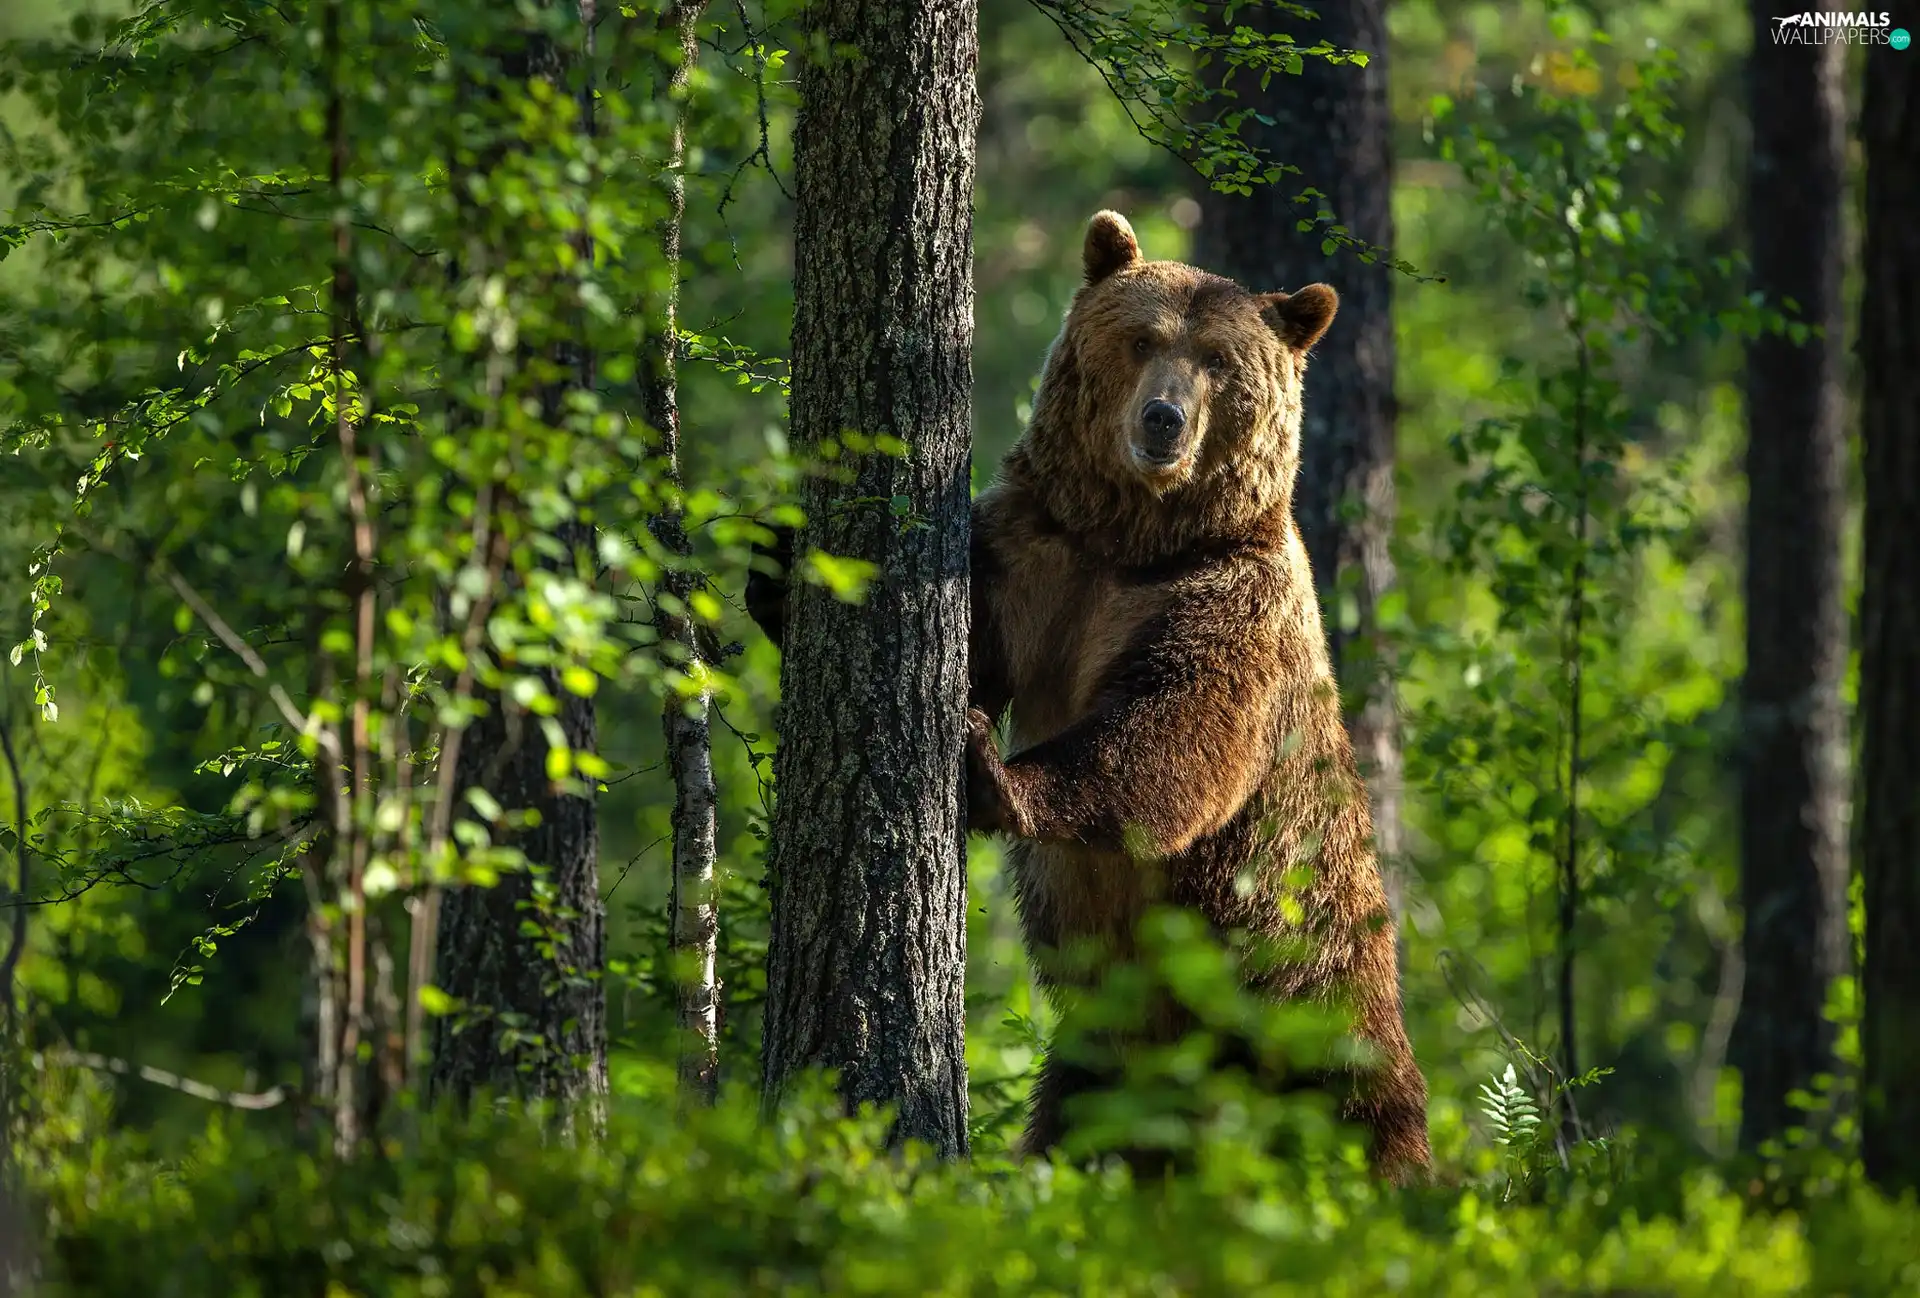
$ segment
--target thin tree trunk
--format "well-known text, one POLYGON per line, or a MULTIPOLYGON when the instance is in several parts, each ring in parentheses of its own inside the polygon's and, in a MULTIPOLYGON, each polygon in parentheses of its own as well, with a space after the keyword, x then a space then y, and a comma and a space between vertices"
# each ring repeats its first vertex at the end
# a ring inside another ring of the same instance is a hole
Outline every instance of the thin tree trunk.
POLYGON ((1328 206, 1355 237, 1379 248, 1392 245, 1392 125, 1387 96, 1386 0, 1355 0, 1319 7, 1320 19, 1310 23, 1255 5, 1237 11, 1233 24, 1289 34, 1304 45, 1320 38, 1370 55, 1366 68, 1306 58, 1299 76, 1275 75, 1263 91, 1255 75, 1242 73, 1229 83, 1235 108, 1252 107, 1273 124, 1249 118, 1241 126, 1244 139, 1302 172, 1238 197, 1204 190, 1197 195, 1202 215, 1196 235, 1195 263, 1261 291, 1290 290, 1324 280, 1340 292, 1338 320, 1314 351, 1307 378, 1300 475, 1293 506, 1326 610, 1326 623, 1356 754, 1370 790, 1378 853, 1396 917, 1403 914, 1402 754, 1393 683, 1381 661, 1376 609, 1395 578, 1389 547, 1395 516, 1395 348, 1392 307, 1393 271, 1382 262, 1366 265, 1352 252, 1322 253, 1323 234, 1296 228, 1322 205, 1297 206, 1291 199, 1304 186, 1320 189, 1328 206))
MULTIPOLYGON (((5 761, 13 824, 8 826, 13 836, 14 878, 10 886, 0 877, 0 897, 10 897, 12 913, 8 919, 4 955, 0 957, 0 1000, 5 1004, 0 1025, 6 1033, 8 1054, 0 1057, 0 1067, 12 1065, 11 1050, 22 1043, 17 1035, 22 1022, 22 1008, 16 995, 16 974, 26 950, 28 936, 31 847, 29 837, 30 808, 23 764, 13 739, 11 708, 0 716, 0 758, 5 761)), ((10 1075, 0 1075, 0 1099, 12 1094, 10 1075)), ((11 1110, 0 1105, 0 1119, 11 1118, 11 1110)), ((0 872, 7 867, 0 862, 0 872)))
MULTIPOLYGON (((599 889, 597 813, 590 780, 583 795, 565 790, 546 774, 551 746, 539 719, 496 695, 487 695, 487 712, 467 725, 454 773, 463 803, 467 789, 484 789, 502 808, 537 810, 540 822, 513 838, 530 868, 506 875, 491 887, 460 887, 443 897, 435 938, 436 983, 465 1009, 436 1021, 430 1090, 464 1101, 481 1090, 554 1100, 564 1108, 605 1095, 607 1081, 604 967, 604 913, 599 889)), ((595 704, 562 688, 556 671, 546 671, 544 685, 558 703, 557 724, 569 751, 598 751, 595 704)), ((570 56, 531 32, 499 59, 509 74, 565 81, 570 56)), ((571 523, 557 533, 571 553, 592 552, 591 528, 571 523)), ((591 386, 591 356, 570 346, 564 359, 580 385, 591 386)), ((595 0, 579 0, 582 42, 590 52, 595 0)), ((564 387, 545 393, 546 418, 558 422, 565 395, 564 387)), ((582 119, 591 131, 591 98, 582 119)))
POLYGON ((0 957, 0 1000, 4 1000, 4 1014, 0 1016, 0 1298, 25 1291, 29 1277, 27 1219, 20 1202, 21 1176, 15 1154, 14 1135, 25 1127, 26 1097, 21 1082, 26 1059, 26 1036, 21 1009, 16 999, 15 976, 27 942, 30 886, 29 799, 21 759, 13 741, 11 706, 0 712, 0 760, 4 761, 13 840, 13 863, 0 859, 0 898, 7 899, 11 907, 4 957, 0 957), (10 882, 4 878, 10 863, 16 872, 10 882))
POLYGON ((1861 621, 1862 831, 1865 907, 1863 1150, 1867 1173, 1889 1191, 1920 1189, 1920 525, 1920 390, 1915 374, 1920 358, 1920 101, 1916 53, 1869 48, 1863 126, 1866 169, 1865 291, 1860 335, 1864 374, 1865 542, 1861 621))
POLYGON ((1743 1080, 1741 1147, 1749 1149, 1806 1120, 1787 1101, 1833 1067, 1834 1028, 1823 1014, 1828 986, 1848 971, 1845 720, 1840 690, 1848 642, 1842 598, 1841 535, 1845 517, 1844 326, 1842 308, 1845 112, 1842 82, 1846 46, 1775 45, 1771 3, 1754 0, 1749 100, 1753 134, 1747 200, 1754 287, 1772 303, 1796 302, 1803 322, 1825 331, 1798 344, 1783 335, 1757 339, 1748 350, 1746 668, 1742 684, 1741 817, 1744 989, 1729 1053, 1743 1080))
MULTIPOLYGON (((27 1214, 22 1207, 19 1183, 9 1146, 0 1162, 0 1298, 13 1298, 17 1294, 30 1294, 32 1282, 37 1279, 27 1214)), ((0 1135, 0 1142, 10 1141, 10 1135, 0 1135)))
MULTIPOLYGON (((1580 787, 1585 765, 1584 732, 1584 629, 1588 600, 1588 565, 1591 506, 1588 473, 1588 426, 1592 363, 1584 313, 1576 307, 1570 323, 1577 340, 1576 400, 1572 423, 1572 467, 1576 477, 1574 542, 1563 658, 1567 675, 1567 747, 1563 851, 1560 866, 1557 944, 1560 966, 1557 983, 1562 1071, 1565 1078, 1579 1078, 1576 960, 1581 897, 1580 859, 1581 847, 1580 787)), ((1578 1113, 1569 1093, 1562 1115, 1562 1138, 1571 1143, 1581 1138, 1578 1113)), ((1572 250, 1578 279, 1582 259, 1577 236, 1572 250)))
MULTIPOLYGON (((672 823, 671 943, 679 1029, 678 1077, 684 1095, 711 1104, 718 1084, 717 904, 715 894, 717 797, 711 756, 709 696, 703 688, 690 699, 670 691, 663 718, 667 756, 675 793, 672 823)), ((676 495, 683 485, 680 463, 680 427, 676 385, 678 278, 685 203, 684 162, 687 110, 681 98, 673 130, 666 184, 670 212, 662 230, 662 257, 675 276, 666 304, 665 330, 648 359, 647 420, 661 438, 667 477, 676 496, 675 505, 654 521, 655 535, 683 561, 668 572, 663 585, 673 604, 661 616, 661 641, 675 667, 692 677, 701 669, 701 648, 687 606, 704 578, 689 562, 692 553, 676 495)), ((677 33, 681 60, 668 79, 669 95, 682 96, 698 61, 697 25, 705 0, 682 0, 667 13, 665 23, 677 33)))
POLYGON ((807 11, 808 49, 797 134, 792 428, 803 455, 850 434, 900 439, 906 458, 868 451, 843 456, 846 478, 812 478, 796 555, 817 551, 871 561, 879 573, 857 607, 811 582, 792 583, 785 622, 781 731, 769 871, 773 907, 764 1044, 765 1089, 772 1102, 803 1068, 835 1068, 844 1100, 894 1105, 897 1137, 916 1138, 951 1157, 968 1149, 964 1043, 965 873, 961 767, 967 677, 973 178, 977 121, 977 0, 816 0, 807 11))
POLYGON ((317 660, 318 696, 342 699, 344 717, 321 727, 317 793, 327 828, 305 854, 314 1027, 312 1096, 326 1106, 335 1152, 346 1158, 377 1132, 383 1110, 400 1081, 398 1035, 386 1013, 392 998, 381 982, 390 964, 382 924, 367 894, 366 877, 375 847, 373 839, 383 721, 376 714, 375 644, 378 624, 377 494, 375 449, 362 439, 374 401, 347 196, 353 145, 348 132, 348 54, 366 35, 346 28, 351 17, 343 0, 326 5, 320 32, 327 82, 325 118, 333 215, 328 372, 337 388, 332 428, 339 452, 351 550, 340 592, 351 615, 351 663, 324 652, 317 660))

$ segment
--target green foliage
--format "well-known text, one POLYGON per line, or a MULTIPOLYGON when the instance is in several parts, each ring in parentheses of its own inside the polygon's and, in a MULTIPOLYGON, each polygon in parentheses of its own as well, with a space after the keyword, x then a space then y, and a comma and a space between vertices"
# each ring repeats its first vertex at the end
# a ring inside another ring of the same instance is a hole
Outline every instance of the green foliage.
MULTIPOLYGON (((1140 135, 1188 162, 1216 193, 1250 195, 1255 185, 1273 185, 1301 172, 1285 159, 1272 157, 1241 135, 1243 125, 1260 118, 1255 109, 1238 105, 1237 83, 1266 89, 1275 75, 1298 75, 1308 57, 1362 68, 1368 63, 1368 52, 1337 48, 1322 38, 1306 44, 1266 25, 1277 20, 1311 24, 1314 10, 1287 0, 1251 5, 1234 0, 1197 6, 1165 0, 1132 0, 1114 9, 1097 0, 1034 0, 1077 53, 1096 68, 1140 135)), ((1355 237, 1328 206, 1324 192, 1307 184, 1291 200, 1302 209, 1299 229, 1320 232, 1326 253, 1345 248, 1366 263, 1383 258, 1398 271, 1417 275, 1413 265, 1355 237)))
MULTIPOLYGON (((1207 1064, 1221 1028, 1308 1061, 1319 1050, 1296 1012, 1276 1011, 1241 991, 1232 951, 1174 911, 1143 928, 1144 959, 1093 994, 1093 1017, 1121 1016, 1163 990, 1202 1015, 1202 1030, 1165 1056, 1144 1062, 1107 1098, 1113 1136, 1132 1147, 1157 1129, 1188 1164, 1186 1175, 1139 1185, 1114 1161, 1013 1162, 983 1150, 969 1163, 940 1165, 919 1148, 884 1150, 887 1114, 840 1116, 827 1079, 817 1078, 769 1122, 749 1088, 733 1085, 713 1109, 688 1111, 674 1098, 672 1059, 629 1058, 605 1129, 591 1139, 556 1140, 546 1119, 509 1102, 477 1105, 468 1117, 423 1112, 370 1156, 344 1161, 217 1111, 183 1160, 157 1161, 138 1132, 103 1130, 103 1098, 91 1075, 48 1067, 20 1136, 28 1185, 44 1215, 45 1293, 420 1294, 862 1293, 1643 1294, 1896 1294, 1920 1275, 1911 1239, 1920 1208, 1889 1202, 1852 1180, 1808 1201, 1798 1214, 1757 1210, 1700 1162, 1642 1159, 1630 1172, 1585 1162, 1543 1194, 1516 1195, 1508 1162, 1441 1186, 1392 1191, 1364 1171, 1356 1135, 1334 1127, 1320 1098, 1277 1099, 1207 1064)), ((1540 1127, 1511 1067, 1491 1087, 1510 1159, 1540 1127)))
MULTIPOLYGON (((0 143, 16 188, 4 245, 38 264, 0 311, 9 350, 0 370, 0 443, 26 476, 32 584, 25 635, 12 651, 48 724, 58 721, 55 674, 86 682, 94 665, 70 656, 89 621, 65 578, 119 569, 178 598, 160 673, 185 677, 223 757, 190 773, 239 778, 213 806, 46 797, 32 820, 33 902, 71 901, 102 881, 154 890, 217 878, 243 895, 201 928, 167 982, 190 987, 287 878, 303 877, 318 938, 338 946, 333 965, 387 967, 395 939, 430 950, 429 899, 448 886, 484 885, 526 865, 511 840, 533 815, 453 779, 460 734, 493 707, 545 732, 549 781, 608 788, 612 761, 568 746, 557 722, 561 698, 617 689, 638 700, 735 691, 720 654, 696 668, 661 647, 659 616, 689 616, 709 635, 727 614, 719 589, 699 583, 684 602, 659 589, 662 574, 688 562, 656 536, 655 519, 675 512, 706 570, 742 567, 762 514, 791 487, 792 463, 761 454, 687 492, 664 474, 638 408, 635 359, 652 346, 669 280, 649 252, 667 208, 655 168, 672 125, 671 104, 588 87, 652 75, 670 38, 637 21, 583 59, 579 27, 548 13, 317 2, 244 12, 186 1, 146 3, 121 20, 78 19, 65 37, 10 42, 0 54, 7 86, 38 120, 0 143)), ((684 349, 759 390, 770 367, 736 345, 692 335, 684 349)), ((432 962, 416 960, 406 988, 372 993, 473 1015, 424 981, 432 962)), ((567 923, 564 906, 536 879, 534 930, 567 923)))
POLYGON ((162 1176, 135 1141, 98 1137, 69 1115, 49 1126, 32 1186, 48 1216, 48 1295, 140 1292, 155 1295, 391 1295, 760 1293, 1441 1295, 1636 1294, 1687 1295, 1893 1294, 1910 1291, 1915 1211, 1856 1189, 1814 1206, 1804 1217, 1756 1215, 1706 1170, 1672 1168, 1673 1193, 1644 1201, 1625 1186, 1544 1207, 1502 1203, 1499 1189, 1470 1187, 1396 1195, 1335 1162, 1273 1159, 1232 1140, 1205 1145, 1197 1175, 1135 1189, 1122 1172, 1057 1164, 938 1166, 916 1152, 883 1153, 878 1115, 840 1120, 818 1091, 763 1125, 753 1097, 734 1091, 713 1111, 685 1114, 646 1105, 617 1106, 604 1138, 578 1145, 554 1142, 515 1112, 428 1122, 400 1157, 343 1163, 264 1139, 239 1121, 213 1121, 188 1164, 162 1176))
MULTIPOLYGON (((1426 127, 1443 160, 1457 165, 1485 221, 1497 224, 1521 259, 1513 294, 1539 327, 1509 350, 1475 358, 1487 378, 1472 402, 1481 413, 1446 435, 1450 488, 1423 523, 1407 563, 1450 592, 1410 635, 1403 689, 1415 715, 1408 778, 1425 791, 1418 814, 1433 839, 1422 873, 1437 880, 1456 923, 1449 984, 1486 1028, 1508 1020, 1538 1038, 1549 1020, 1559 1072, 1570 1073, 1648 1009, 1596 993, 1584 979, 1597 960, 1612 969, 1645 934, 1636 918, 1713 887, 1699 872, 1702 825, 1674 812, 1674 781, 1690 760, 1713 759, 1713 716, 1738 663, 1694 648, 1725 638, 1697 584, 1716 572, 1703 558, 1723 423, 1688 431, 1663 390, 1646 380, 1688 347, 1717 347, 1781 320, 1738 299, 1733 258, 1702 259, 1661 199, 1659 179, 1686 143, 1675 113, 1680 55, 1655 41, 1633 57, 1560 6, 1549 6, 1554 44, 1505 90, 1436 98, 1426 127), (1523 979, 1488 967, 1524 945, 1523 979), (1472 941, 1464 927, 1499 936, 1507 951, 1472 941)), ((1553 1129, 1571 1119, 1556 1084, 1553 1129)))
POLYGON ((1481 1084, 1482 1110, 1490 1124, 1492 1140, 1520 1156, 1530 1149, 1537 1139, 1540 1119, 1538 1106, 1518 1084, 1514 1067, 1510 1062, 1502 1073, 1490 1084, 1481 1084))

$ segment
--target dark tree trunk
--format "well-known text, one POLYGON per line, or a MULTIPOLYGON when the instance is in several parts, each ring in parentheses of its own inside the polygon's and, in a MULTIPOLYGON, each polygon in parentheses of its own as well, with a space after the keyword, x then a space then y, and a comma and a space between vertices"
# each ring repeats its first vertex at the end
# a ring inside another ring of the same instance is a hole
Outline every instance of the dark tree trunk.
MULTIPOLYGON (((430 1090, 465 1101, 480 1089, 570 1104, 604 1095, 607 1084, 604 966, 604 913, 599 886, 597 813, 590 780, 568 790, 547 775, 549 745, 539 720, 496 694, 485 694, 486 714, 467 725, 454 766, 463 806, 468 789, 485 790, 504 810, 537 810, 538 824, 505 840, 522 851, 530 868, 505 875, 493 886, 454 889, 441 902, 436 938, 436 983, 464 1008, 436 1021, 430 1090)), ((508 75, 565 82, 571 58, 551 41, 530 34, 500 52, 498 62, 508 75)), ((569 751, 597 752, 595 704, 562 688, 556 672, 547 672, 544 685, 559 704, 556 718, 569 751)), ((565 346, 559 358, 581 386, 592 385, 592 358, 581 347, 565 346)), ((574 555, 593 555, 592 530, 575 522, 559 529, 558 538, 574 555)), ((562 385, 542 393, 548 421, 558 424, 567 390, 562 385)), ((590 45, 595 0, 578 0, 582 45, 590 45)), ((591 98, 583 102, 585 128, 591 130, 591 98)))
POLYGON ((1863 1043, 1865 1059, 1863 1152, 1867 1173, 1888 1190, 1920 1189, 1920 521, 1920 224, 1920 76, 1915 53, 1869 48, 1863 125, 1866 171, 1865 292, 1860 329, 1864 376, 1865 509, 1864 584, 1861 615, 1862 833, 1866 918, 1863 1043))
POLYGON ((1741 816, 1744 986, 1729 1053, 1743 1080, 1742 1146, 1750 1149, 1805 1119, 1787 1104, 1788 1094, 1833 1068, 1834 1029, 1823 1013, 1828 986, 1848 970, 1845 719, 1840 691, 1847 646, 1842 594, 1841 533, 1845 516, 1844 327, 1842 307, 1845 111, 1842 84, 1845 46, 1774 45, 1772 7, 1754 0, 1749 98, 1752 133, 1747 205, 1754 286, 1774 305, 1797 302, 1800 320, 1825 332, 1799 343, 1778 334, 1754 341, 1748 351, 1747 665, 1742 685, 1741 816))
POLYGON ((1340 294, 1339 317, 1314 352, 1307 379, 1302 437, 1302 469, 1293 504, 1325 609, 1325 619, 1356 753, 1370 791, 1378 850, 1396 915, 1402 911, 1400 886, 1402 758, 1392 680, 1382 667, 1376 630, 1376 606, 1394 578, 1389 546, 1395 512, 1395 350, 1392 309, 1393 274, 1383 262, 1364 264, 1353 251, 1322 252, 1323 234, 1296 229, 1323 204, 1294 205, 1292 197, 1310 185, 1355 237, 1377 247, 1391 246, 1392 125, 1387 97, 1386 0, 1321 5, 1319 22, 1297 20, 1260 5, 1242 8, 1233 21, 1308 44, 1317 38, 1370 55, 1366 69, 1308 57, 1299 76, 1275 75, 1263 92, 1256 77, 1241 72, 1226 86, 1238 96, 1221 106, 1254 107, 1274 124, 1247 119, 1242 136, 1275 160, 1301 169, 1244 197, 1202 191, 1194 263, 1260 291, 1295 290, 1311 282, 1331 283, 1340 294))
POLYGON ((18 870, 10 884, 4 877, 9 863, 0 859, 0 897, 8 897, 11 907, 4 957, 0 957, 0 1094, 0 1298, 26 1292, 29 1279, 28 1216, 22 1209, 20 1191, 21 1179, 14 1146, 15 1134, 24 1130, 25 1096, 19 1080, 23 1074, 25 1038, 15 997, 15 973, 26 945, 31 880, 28 823, 30 805, 19 755, 12 741, 12 708, 0 714, 0 758, 5 764, 6 787, 10 795, 11 822, 5 825, 13 834, 13 855, 18 870))
MULTIPOLYGON (((447 893, 440 914, 437 985, 468 1008, 437 1020, 431 1088, 464 1101, 479 1089, 571 1103, 605 1092, 604 917, 599 888, 597 815, 592 798, 556 793, 546 773, 547 743, 538 719, 492 695, 488 714, 468 724, 457 766, 458 786, 485 789, 504 809, 537 809, 540 825, 507 840, 523 852, 531 869, 504 875, 491 887, 467 886, 447 893)), ((595 715, 591 700, 574 698, 550 677, 546 688, 560 701, 559 722, 570 750, 596 752, 595 715)))
POLYGON ((846 479, 812 478, 797 551, 863 558, 879 570, 861 605, 843 603, 817 583, 793 582, 785 614, 781 729, 769 874, 773 910, 764 1047, 765 1090, 772 1101, 802 1068, 835 1068, 845 1101, 893 1104, 899 1137, 920 1139, 950 1157, 967 1150, 964 1032, 965 883, 961 769, 967 678, 972 282, 971 220, 977 116, 977 0, 816 0, 807 11, 808 47, 824 57, 805 66, 797 134, 792 428, 803 456, 848 433, 901 439, 908 457, 863 452, 842 458, 846 479))

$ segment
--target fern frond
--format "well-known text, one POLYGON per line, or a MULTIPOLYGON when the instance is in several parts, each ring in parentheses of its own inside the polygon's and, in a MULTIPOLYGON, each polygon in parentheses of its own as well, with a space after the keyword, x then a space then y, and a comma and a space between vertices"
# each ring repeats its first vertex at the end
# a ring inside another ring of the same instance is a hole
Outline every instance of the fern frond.
POLYGON ((1483 1083, 1480 1087, 1482 1112, 1486 1115, 1496 1143, 1508 1147, 1523 1148, 1531 1144, 1540 1123, 1539 1108, 1532 1098, 1519 1084, 1514 1066, 1510 1061, 1504 1071, 1489 1084, 1483 1083))

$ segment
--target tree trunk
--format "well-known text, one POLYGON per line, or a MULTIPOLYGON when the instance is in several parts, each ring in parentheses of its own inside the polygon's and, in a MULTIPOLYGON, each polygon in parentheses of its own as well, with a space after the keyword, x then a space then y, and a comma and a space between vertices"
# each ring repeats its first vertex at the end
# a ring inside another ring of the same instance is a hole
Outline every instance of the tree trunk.
POLYGON ((1842 598, 1841 535, 1845 515, 1844 326, 1842 307, 1845 112, 1842 82, 1846 46, 1774 45, 1772 6, 1755 0, 1749 94, 1752 139, 1747 203, 1754 286, 1775 306, 1793 300, 1804 323, 1825 331, 1800 343, 1780 334, 1759 338, 1748 347, 1747 664, 1742 684, 1741 815, 1744 987, 1729 1054, 1743 1078, 1742 1148, 1750 1149, 1805 1120, 1786 1101, 1833 1067, 1834 1029, 1823 1013, 1828 986, 1848 970, 1845 719, 1840 691, 1848 641, 1842 598))
MULTIPOLYGON (((528 869, 504 875, 494 886, 457 888, 443 899, 437 925, 436 983, 464 1008, 436 1021, 430 1090, 465 1101, 479 1090, 508 1093, 569 1104, 602 1096, 607 1086, 604 968, 604 913, 599 886, 597 813, 590 780, 584 796, 566 790, 548 775, 549 742, 539 719, 494 693, 487 696, 487 712, 467 725, 454 768, 463 806, 468 789, 484 789, 504 810, 537 810, 540 821, 511 840, 525 855, 528 869)), ((597 752, 595 704, 562 688, 556 671, 546 671, 543 683, 559 705, 555 720, 568 750, 597 752)), ((498 58, 507 74, 564 82, 570 56, 547 39, 528 34, 498 58)), ((592 528, 571 522, 556 533, 571 554, 593 554, 592 528)), ((591 357, 581 348, 568 346, 560 359, 579 385, 591 386, 591 357)), ((564 385, 542 393, 547 420, 558 423, 566 394, 564 385)), ((579 0, 583 44, 590 48, 594 0, 579 0)), ((586 129, 591 130, 591 98, 583 106, 586 129)))
POLYGON ((797 131, 792 429, 803 456, 849 434, 900 439, 908 456, 856 451, 838 461, 845 475, 810 479, 797 552, 861 558, 878 567, 863 604, 845 604, 818 583, 793 582, 786 611, 781 728, 769 873, 773 909, 764 1044, 765 1089, 771 1102, 803 1068, 835 1068, 844 1100, 895 1105, 896 1137, 920 1139, 948 1157, 967 1151, 964 1043, 965 874, 961 765, 967 680, 972 284, 971 220, 977 116, 977 0, 816 0, 807 11, 808 50, 797 131))
MULTIPOLYGON (((717 796, 712 764, 708 693, 703 689, 691 698, 669 691, 663 717, 666 751, 675 793, 672 821, 671 943, 679 1029, 678 1078, 684 1096, 711 1104, 718 1085, 717 905, 715 895, 717 796)), ((662 258, 674 270, 665 313, 665 331, 648 356, 647 419, 662 440, 662 455, 677 504, 654 521, 655 536, 683 562, 668 572, 663 585, 672 602, 661 618, 661 644, 670 664, 688 677, 701 669, 701 649, 687 605, 703 578, 690 564, 691 548, 676 497, 681 488, 679 411, 677 401, 677 313, 681 234, 685 208, 684 161, 686 112, 683 99, 676 112, 666 176, 670 212, 662 231, 662 258)), ((697 25, 705 0, 681 0, 664 16, 664 24, 677 33, 681 61, 666 80, 669 95, 682 96, 699 59, 697 25)))
MULTIPOLYGON (((493 695, 488 713, 468 724, 455 777, 460 789, 483 788, 505 809, 537 809, 541 823, 510 841, 525 854, 529 868, 504 875, 494 885, 457 888, 446 895, 440 916, 437 985, 468 1008, 437 1020, 431 1089, 465 1101, 481 1090, 568 1102, 593 1098, 607 1090, 604 993, 604 919, 599 890, 597 817, 593 799, 555 792, 545 770, 549 746, 537 719, 493 695)), ((561 702, 558 720, 570 750, 597 752, 595 716, 591 700, 574 698, 550 676, 546 687, 561 702)))
POLYGON ((1321 190, 1328 206, 1355 237, 1380 248, 1392 244, 1392 148, 1387 86, 1386 0, 1358 0, 1321 7, 1317 24, 1281 15, 1262 5, 1243 8, 1233 20, 1269 34, 1286 32, 1305 45, 1318 38, 1369 54, 1366 68, 1306 57, 1299 76, 1275 75, 1265 90, 1246 72, 1227 85, 1238 97, 1221 105, 1255 109, 1273 124, 1246 119, 1242 138, 1302 172, 1243 197, 1202 191, 1194 262, 1258 291, 1291 290, 1323 280, 1340 292, 1338 319, 1314 352, 1307 379, 1300 474, 1293 505, 1326 611, 1325 620, 1357 758, 1370 790, 1378 852, 1396 917, 1402 906, 1401 747, 1392 680, 1381 663, 1375 612, 1394 575, 1389 548, 1395 513, 1395 349, 1392 308, 1393 274, 1384 263, 1364 264, 1353 252, 1322 253, 1322 233, 1296 229, 1323 204, 1295 205, 1291 197, 1306 185, 1321 190))
POLYGON ((1863 1152, 1867 1173, 1889 1191, 1920 1189, 1920 526, 1920 388, 1914 379, 1920 351, 1920 89, 1914 53, 1868 48, 1863 127, 1866 170, 1865 286, 1860 337, 1864 372, 1865 544, 1861 619, 1862 833, 1866 918, 1863 1114, 1863 1152))

